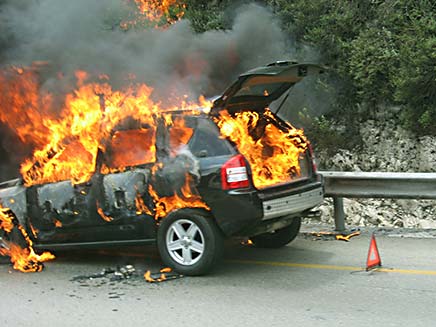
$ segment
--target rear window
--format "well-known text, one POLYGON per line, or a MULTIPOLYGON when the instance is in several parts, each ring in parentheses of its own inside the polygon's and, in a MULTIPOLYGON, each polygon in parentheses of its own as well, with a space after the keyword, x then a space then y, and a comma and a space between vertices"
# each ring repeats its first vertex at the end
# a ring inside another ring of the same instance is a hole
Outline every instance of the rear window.
POLYGON ((197 157, 213 157, 217 156, 230 155, 234 153, 230 144, 225 140, 220 137, 219 131, 216 125, 211 121, 205 118, 199 118, 197 127, 188 145, 192 153, 197 157))
POLYGON ((107 161, 108 167, 114 169, 118 169, 153 162, 155 161, 155 128, 150 128, 148 129, 143 129, 119 131, 115 132, 110 142, 107 161))
POLYGON ((270 83, 272 84, 267 84, 251 85, 243 86, 234 96, 234 97, 243 96, 252 96, 267 97, 271 94, 272 94, 278 90, 283 86, 283 83, 270 83))

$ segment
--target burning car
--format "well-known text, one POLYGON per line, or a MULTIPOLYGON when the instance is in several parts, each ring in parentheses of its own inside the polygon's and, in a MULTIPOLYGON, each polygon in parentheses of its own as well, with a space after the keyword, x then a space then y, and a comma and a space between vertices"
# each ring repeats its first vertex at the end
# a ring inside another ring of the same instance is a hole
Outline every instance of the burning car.
POLYGON ((275 248, 286 245, 297 236, 303 216, 323 201, 323 189, 321 177, 317 174, 310 145, 303 132, 281 119, 268 108, 305 76, 322 73, 323 68, 313 64, 300 64, 285 61, 254 69, 242 75, 214 102, 210 110, 172 110, 153 114, 147 124, 134 117, 109 131, 106 137, 93 147, 95 153, 84 152, 83 145, 71 138, 56 150, 46 151, 45 158, 26 166, 22 178, 0 184, 1 210, 0 221, 0 254, 13 255, 13 245, 17 243, 29 249, 53 250, 77 247, 115 246, 157 243, 163 262, 182 274, 199 275, 208 272, 218 261, 222 252, 224 238, 236 236, 249 237, 256 246, 275 248), (87 173, 80 178, 62 162, 62 158, 79 161, 79 168, 87 173), (57 181, 47 180, 41 170, 44 165, 46 170, 63 170, 57 181), (56 164, 46 165, 52 158, 57 158, 56 164), (13 232, 18 227, 22 233, 13 232), (65 175, 65 171, 70 172, 72 176, 65 175))

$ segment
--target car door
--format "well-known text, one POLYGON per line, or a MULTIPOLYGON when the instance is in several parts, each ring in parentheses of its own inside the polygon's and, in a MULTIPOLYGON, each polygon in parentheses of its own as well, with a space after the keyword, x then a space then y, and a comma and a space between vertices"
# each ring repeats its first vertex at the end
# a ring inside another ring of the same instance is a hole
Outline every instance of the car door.
POLYGON ((46 243, 55 243, 80 242, 90 239, 82 231, 92 232, 92 228, 100 223, 93 214, 95 210, 94 198, 96 186, 94 182, 93 172, 95 171, 95 154, 91 154, 82 147, 76 140, 66 145, 62 152, 57 154, 59 164, 52 165, 53 178, 57 177, 62 180, 56 182, 33 185, 26 189, 28 209, 28 223, 33 235, 39 242, 46 243), (74 168, 78 167, 91 177, 84 182, 74 182, 67 178, 65 164, 73 164, 80 156, 80 166, 75 166, 74 168))
POLYGON ((106 151, 103 155, 103 163, 98 180, 100 194, 96 209, 100 220, 106 221, 104 237, 116 240, 126 240, 154 238, 156 227, 152 213, 153 201, 149 193, 148 187, 150 182, 151 170, 156 161, 156 127, 148 126, 136 129, 120 130, 113 133, 106 147, 106 151))

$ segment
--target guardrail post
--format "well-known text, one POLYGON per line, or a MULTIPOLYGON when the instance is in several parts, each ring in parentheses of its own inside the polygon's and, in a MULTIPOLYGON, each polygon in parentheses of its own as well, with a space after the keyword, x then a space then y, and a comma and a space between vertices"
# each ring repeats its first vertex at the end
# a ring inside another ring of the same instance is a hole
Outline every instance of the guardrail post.
POLYGON ((335 231, 340 232, 346 231, 345 230, 345 215, 344 211, 343 198, 341 197, 333 197, 334 207, 335 230, 335 231))

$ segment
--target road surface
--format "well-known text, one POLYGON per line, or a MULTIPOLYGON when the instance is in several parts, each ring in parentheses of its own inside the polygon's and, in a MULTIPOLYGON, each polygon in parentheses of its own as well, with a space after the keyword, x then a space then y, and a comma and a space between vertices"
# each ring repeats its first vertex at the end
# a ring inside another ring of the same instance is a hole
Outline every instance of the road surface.
POLYGON ((364 233, 347 241, 321 240, 308 234, 301 235, 293 243, 279 250, 259 249, 234 243, 227 245, 224 261, 213 274, 202 277, 188 277, 152 284, 145 282, 142 275, 147 270, 157 271, 162 267, 156 249, 152 247, 56 253, 57 259, 47 263, 44 272, 29 274, 13 271, 9 264, 0 264, 0 326, 202 326, 431 326, 436 325, 436 238, 412 238, 378 234, 377 241, 384 270, 367 273, 361 269, 365 266, 368 251, 370 234, 364 233), (88 278, 107 268, 125 267, 129 263, 137 269, 131 278, 112 281, 108 278, 88 278))

